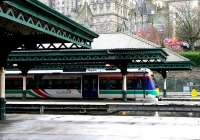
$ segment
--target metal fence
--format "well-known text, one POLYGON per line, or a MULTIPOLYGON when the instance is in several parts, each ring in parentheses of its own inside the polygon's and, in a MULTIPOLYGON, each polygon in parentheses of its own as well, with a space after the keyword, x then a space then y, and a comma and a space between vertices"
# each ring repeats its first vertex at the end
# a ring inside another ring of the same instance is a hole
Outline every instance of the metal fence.
MULTIPOLYGON (((187 93, 191 93, 192 89, 196 89, 199 93, 200 91, 200 79, 189 79, 189 77, 187 78, 183 78, 185 79, 181 78, 181 79, 176 77, 168 77, 167 80, 167 92, 176 92, 187 93)), ((157 77, 156 79, 156 83, 161 92, 163 92, 163 81, 164 81, 162 77, 157 77)))

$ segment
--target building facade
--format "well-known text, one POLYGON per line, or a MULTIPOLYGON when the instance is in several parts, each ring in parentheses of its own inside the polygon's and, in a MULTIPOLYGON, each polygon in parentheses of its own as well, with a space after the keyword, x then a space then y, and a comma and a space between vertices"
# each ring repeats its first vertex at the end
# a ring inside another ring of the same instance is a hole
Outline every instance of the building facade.
POLYGON ((128 32, 130 28, 131 24, 130 23, 130 17, 132 16, 130 12, 135 6, 135 0, 84 0, 39 0, 41 1, 52 8, 65 15, 80 23, 98 33, 107 33, 120 31, 124 32, 128 32))
MULTIPOLYGON (((61 13, 85 26, 98 33, 102 33, 123 32, 129 34, 133 34, 144 28, 148 27, 153 25, 157 30, 161 32, 165 32, 164 29, 169 28, 171 22, 172 24, 172 31, 168 32, 168 36, 175 36, 175 23, 174 21, 175 17, 175 13, 172 5, 178 5, 186 0, 39 0, 42 2, 61 13)), ((198 1, 196 0, 189 0, 192 1, 198 1)))

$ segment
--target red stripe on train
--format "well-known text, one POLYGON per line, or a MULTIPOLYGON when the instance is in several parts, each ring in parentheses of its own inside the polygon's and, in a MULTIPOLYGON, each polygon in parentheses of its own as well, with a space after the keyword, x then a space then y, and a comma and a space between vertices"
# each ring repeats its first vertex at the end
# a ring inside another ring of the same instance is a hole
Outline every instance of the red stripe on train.
POLYGON ((44 92, 40 90, 42 89, 39 89, 35 88, 37 89, 32 89, 32 90, 42 97, 44 98, 48 98, 48 96, 47 95, 43 93, 44 92))

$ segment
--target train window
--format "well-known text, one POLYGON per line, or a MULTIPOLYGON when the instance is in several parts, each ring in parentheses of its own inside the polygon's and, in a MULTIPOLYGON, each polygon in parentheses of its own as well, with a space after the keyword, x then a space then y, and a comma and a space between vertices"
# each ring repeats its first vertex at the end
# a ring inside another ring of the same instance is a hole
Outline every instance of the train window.
POLYGON ((121 90, 122 88, 122 80, 120 79, 108 79, 110 80, 106 79, 100 79, 99 88, 102 90, 107 90, 112 89, 121 90))
MULTIPOLYGON (((81 87, 81 79, 80 77, 71 79, 44 79, 36 77, 35 79, 27 79, 27 89, 39 88, 44 89, 79 89, 80 91, 81 87)), ((22 78, 16 78, 8 79, 7 77, 6 82, 6 89, 22 89, 23 83, 22 78)))
POLYGON ((144 82, 143 82, 142 78, 136 78, 134 79, 129 79, 127 82, 127 89, 130 90, 132 89, 137 90, 142 90, 144 86, 143 87, 144 82))
POLYGON ((63 89, 64 85, 63 83, 63 79, 60 79, 55 81, 56 85, 55 83, 56 87, 54 88, 63 89))
POLYGON ((32 79, 27 79, 27 89, 31 89, 36 87, 36 81, 32 79))
POLYGON ((62 86, 58 84, 58 80, 53 79, 52 81, 51 79, 51 84, 50 84, 52 89, 60 89, 60 86, 62 86))
POLYGON ((127 85, 129 90, 133 89, 136 90, 151 90, 155 88, 155 87, 154 83, 152 79, 148 77, 140 77, 140 78, 138 77, 134 79, 129 79, 127 85))
POLYGON ((133 89, 134 81, 135 80, 128 80, 127 83, 127 88, 128 90, 132 90, 133 89))
POLYGON ((21 79, 6 79, 5 84, 6 89, 22 89, 23 84, 21 79))
POLYGON ((45 86, 51 88, 56 89, 80 89, 81 87, 81 79, 79 78, 75 79, 54 79, 50 81, 49 81, 48 85, 45 86))
POLYGON ((53 81, 52 83, 52 80, 46 80, 46 84, 44 88, 50 89, 54 88, 52 86, 53 81))
POLYGON ((146 79, 144 80, 145 84, 144 82, 145 88, 146 90, 150 90, 155 89, 155 84, 153 80, 148 78, 149 79, 146 79))
POLYGON ((75 79, 69 79, 67 80, 67 84, 65 88, 66 89, 80 89, 81 87, 81 79, 79 78, 75 79))
POLYGON ((40 88, 44 88, 46 84, 46 81, 45 80, 41 80, 39 83, 38 87, 40 88))
POLYGON ((141 78, 137 79, 135 81, 135 89, 137 90, 141 89, 139 90, 143 89, 143 83, 141 78))

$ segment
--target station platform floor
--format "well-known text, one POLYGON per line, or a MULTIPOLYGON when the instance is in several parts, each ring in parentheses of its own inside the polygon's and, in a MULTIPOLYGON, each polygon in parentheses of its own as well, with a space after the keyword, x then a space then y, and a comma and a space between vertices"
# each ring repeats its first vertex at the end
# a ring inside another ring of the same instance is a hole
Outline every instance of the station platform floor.
POLYGON ((91 105, 152 105, 174 105, 200 105, 200 98, 162 98, 162 100, 160 101, 139 100, 137 101, 131 100, 125 101, 127 102, 120 100, 113 100, 109 99, 101 100, 97 100, 89 99, 91 100, 81 99, 24 99, 26 100, 18 99, 6 99, 6 104, 34 104, 53 105, 91 105))
POLYGON ((157 115, 148 117, 146 116, 112 116, 74 115, 50 115, 16 114, 7 114, 7 120, 0 121, 0 140, 110 140, 108 139, 117 140, 145 140, 149 139, 154 140, 196 140, 200 139, 200 118, 188 117, 161 117, 157 115))

